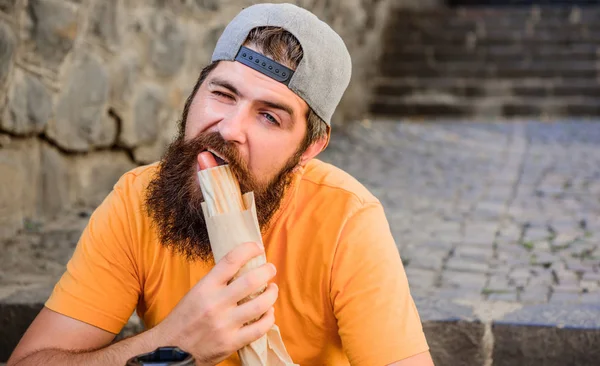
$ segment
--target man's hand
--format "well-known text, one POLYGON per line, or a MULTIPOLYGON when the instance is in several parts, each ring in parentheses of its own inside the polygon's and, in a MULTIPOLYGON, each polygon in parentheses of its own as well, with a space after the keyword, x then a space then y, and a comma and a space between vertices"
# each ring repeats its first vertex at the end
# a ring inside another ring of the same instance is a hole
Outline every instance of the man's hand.
POLYGON ((32 323, 8 361, 8 365, 90 365, 123 365, 131 356, 152 351, 161 346, 178 346, 196 357, 196 365, 214 365, 239 349, 264 335, 274 323, 273 306, 278 294, 277 285, 271 284, 264 293, 242 305, 237 305, 238 301, 260 289, 276 274, 273 264, 266 264, 248 272, 229 284, 228 283, 243 265, 251 259, 263 253, 262 248, 252 242, 241 245, 230 252, 200 281, 184 297, 170 314, 157 326, 138 335, 108 346, 113 338, 113 334, 90 325, 44 308, 32 323), (244 324, 263 315, 261 319, 248 326, 244 324))
POLYGON ((264 253, 256 243, 245 243, 232 250, 201 280, 190 290, 167 317, 151 331, 163 345, 176 345, 195 356, 197 365, 209 364, 213 365, 223 360, 233 353, 267 333, 274 323, 274 311, 273 307, 278 295, 278 288, 274 283, 270 284, 264 292, 250 301, 238 306, 239 301, 262 288, 274 277, 276 270, 274 266, 268 263, 246 273, 229 283, 236 273, 251 259, 264 253), (262 316, 259 320, 251 324, 243 325, 262 316))

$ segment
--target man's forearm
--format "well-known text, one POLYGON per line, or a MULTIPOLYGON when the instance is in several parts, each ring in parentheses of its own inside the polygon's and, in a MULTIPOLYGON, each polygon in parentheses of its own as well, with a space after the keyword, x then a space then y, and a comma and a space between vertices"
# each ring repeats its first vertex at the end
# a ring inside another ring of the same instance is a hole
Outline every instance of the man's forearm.
POLYGON ((45 349, 37 351, 19 360, 14 364, 9 363, 7 366, 51 365, 74 366, 78 366, 82 365, 91 366, 124 366, 128 359, 139 354, 150 352, 161 346, 168 346, 166 345, 161 345, 155 340, 151 331, 147 331, 135 336, 110 345, 106 347, 97 350, 79 351, 55 349, 45 349))

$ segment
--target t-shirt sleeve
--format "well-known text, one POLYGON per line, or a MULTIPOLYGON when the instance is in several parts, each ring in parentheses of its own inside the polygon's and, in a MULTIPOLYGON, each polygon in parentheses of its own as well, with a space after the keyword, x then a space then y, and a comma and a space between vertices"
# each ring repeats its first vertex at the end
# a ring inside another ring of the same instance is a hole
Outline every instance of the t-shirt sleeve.
POLYGON ((331 282, 331 300, 338 325, 343 347, 352 365, 386 365, 415 355, 427 351, 428 347, 417 310, 410 293, 407 278, 397 249, 381 204, 377 203, 367 203, 349 218, 341 234, 333 264, 331 282))
POLYGON ((116 334, 121 330, 128 320, 136 306, 141 288, 132 248, 132 231, 128 218, 128 209, 122 188, 118 182, 114 189, 94 212, 78 243, 73 255, 66 267, 66 271, 56 285, 45 306, 52 310, 116 334))

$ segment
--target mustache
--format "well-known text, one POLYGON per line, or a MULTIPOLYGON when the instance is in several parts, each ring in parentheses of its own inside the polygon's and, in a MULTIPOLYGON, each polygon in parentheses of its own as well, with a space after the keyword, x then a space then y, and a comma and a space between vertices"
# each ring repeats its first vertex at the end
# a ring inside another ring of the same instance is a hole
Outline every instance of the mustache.
POLYGON ((229 166, 233 174, 240 183, 246 180, 251 179, 251 175, 247 164, 244 160, 234 142, 224 140, 220 133, 216 132, 212 132, 210 133, 202 134, 184 143, 186 154, 193 155, 197 157, 199 153, 208 150, 212 150, 223 158, 229 166))

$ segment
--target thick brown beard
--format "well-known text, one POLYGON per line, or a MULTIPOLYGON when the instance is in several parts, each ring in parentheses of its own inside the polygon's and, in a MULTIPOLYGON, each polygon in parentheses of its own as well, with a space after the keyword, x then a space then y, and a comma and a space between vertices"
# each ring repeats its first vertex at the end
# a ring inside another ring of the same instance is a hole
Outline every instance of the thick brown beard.
POLYGON ((260 184, 247 169, 234 145, 223 140, 219 133, 210 133, 200 135, 187 143, 182 136, 178 137, 167 149, 160 163, 156 174, 149 184, 145 197, 146 211, 152 220, 162 245, 169 248, 191 260, 212 260, 212 254, 205 220, 201 207, 203 200, 202 193, 197 178, 197 155, 202 151, 210 149, 216 152, 227 160, 233 173, 239 181, 242 193, 254 192, 257 216, 263 235, 271 219, 279 207, 287 188, 291 184, 294 169, 300 160, 302 152, 298 151, 286 163, 279 173, 266 184, 260 184))

